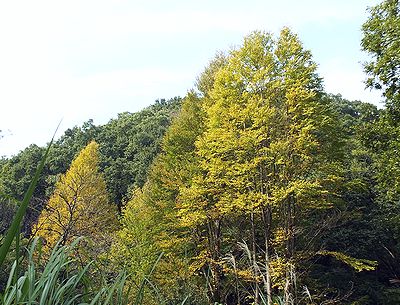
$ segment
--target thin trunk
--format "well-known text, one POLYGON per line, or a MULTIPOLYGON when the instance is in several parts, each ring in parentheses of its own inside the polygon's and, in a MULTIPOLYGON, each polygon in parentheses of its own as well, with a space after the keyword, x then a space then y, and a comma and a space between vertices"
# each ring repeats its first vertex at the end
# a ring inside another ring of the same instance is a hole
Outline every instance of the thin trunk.
POLYGON ((221 223, 219 219, 208 222, 209 236, 209 248, 211 261, 210 263, 211 277, 212 275, 210 291, 211 300, 217 303, 221 303, 222 299, 221 293, 221 289, 222 269, 220 265, 221 255, 220 256, 221 240, 221 223))
POLYGON ((290 305, 292 304, 291 300, 290 285, 289 275, 287 271, 284 291, 284 304, 286 305, 290 305))
POLYGON ((264 228, 265 250, 265 283, 264 281, 265 290, 267 297, 267 305, 272 305, 271 285, 271 281, 269 263, 269 235, 271 223, 271 215, 269 206, 268 206, 263 210, 264 224, 264 228))
POLYGON ((241 301, 239 287, 238 270, 237 271, 236 261, 235 257, 232 255, 234 271, 235 273, 235 285, 237 300, 237 305, 241 305, 241 301))
POLYGON ((258 275, 257 257, 256 254, 256 243, 255 228, 254 211, 252 211, 251 213, 251 217, 252 237, 252 256, 254 277, 255 289, 255 294, 254 298, 255 304, 259 304, 259 294, 258 275))
POLYGON ((295 228, 294 224, 295 212, 295 199, 292 193, 288 199, 287 207, 286 224, 287 243, 286 244, 286 255, 287 267, 285 289, 284 293, 285 295, 285 304, 289 305, 294 303, 296 298, 295 297, 296 292, 295 285, 296 285, 295 280, 295 273, 293 261, 294 254, 295 240, 295 228))
MULTIPOLYGON (((264 259, 265 259, 264 263, 265 267, 265 275, 263 276, 264 282, 264 287, 266 295, 267 305, 272 305, 271 282, 270 272, 269 251, 270 253, 269 244, 269 240, 271 228, 271 224, 272 216, 270 207, 268 202, 262 209, 262 215, 264 223, 264 232, 265 254, 264 259)), ((267 189, 265 185, 267 180, 266 168, 265 164, 261 163, 259 168, 260 178, 260 192, 265 195, 268 194, 267 189)), ((262 145, 265 149, 268 146, 267 141, 263 141, 262 145)), ((275 166, 273 173, 275 176, 275 166)))

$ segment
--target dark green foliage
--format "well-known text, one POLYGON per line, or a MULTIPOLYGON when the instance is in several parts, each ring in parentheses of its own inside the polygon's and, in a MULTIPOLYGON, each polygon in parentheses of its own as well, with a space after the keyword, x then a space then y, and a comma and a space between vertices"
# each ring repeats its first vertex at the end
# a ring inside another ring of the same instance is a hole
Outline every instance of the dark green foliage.
POLYGON ((369 239, 371 241, 370 254, 375 256, 379 264, 376 277, 378 281, 374 293, 376 296, 376 303, 372 302, 369 304, 398 304, 394 296, 400 292, 399 280, 400 268, 400 165, 400 157, 398 153, 400 146, 399 138, 400 132, 398 125, 394 125, 393 118, 393 114, 390 109, 385 109, 380 112, 379 119, 364 125, 362 130, 358 133, 358 137, 365 148, 371 164, 366 170, 371 178, 369 186, 371 191, 374 204, 373 209, 369 210, 369 215, 365 219, 371 219, 369 224, 373 231, 369 239))
POLYGON ((13 216, 15 212, 16 206, 15 204, 10 202, 10 201, 6 199, 2 201, 0 205, 0 235, 4 234, 4 233, 10 225, 12 217, 13 216))
MULTIPOLYGON (((35 189, 38 184, 40 176, 43 171, 48 154, 54 138, 53 138, 48 145, 47 149, 44 150, 43 156, 41 156, 33 173, 32 178, 21 200, 17 201, 6 194, 2 193, 1 198, 0 205, 9 209, 10 207, 5 205, 11 201, 18 202, 18 206, 15 209, 14 215, 7 215, 6 219, 2 213, 2 223, 8 221, 6 230, 2 236, 1 234, 0 253, 0 286, 2 287, 5 282, 4 271, 8 272, 10 269, 10 254, 14 251, 14 264, 12 268, 15 270, 15 275, 13 283, 15 284, 19 274, 20 262, 20 234, 23 220, 27 213, 30 201, 31 201, 35 189), (11 248, 15 245, 14 249, 11 248)), ((11 276, 8 282, 11 283, 11 276)))
MULTIPOLYGON (((0 178, 0 188, 3 193, 17 200, 22 200, 25 192, 35 172, 37 165, 40 161, 45 150, 45 149, 33 144, 9 160, 2 167, 0 178)), ((46 187, 45 177, 41 177, 35 192, 38 196, 44 195, 46 187)))
MULTIPOLYGON (((53 190, 55 183, 60 175, 66 172, 75 156, 93 139, 101 145, 101 169, 105 174, 107 186, 112 202, 120 208, 126 198, 130 197, 131 187, 143 185, 146 179, 148 169, 153 159, 160 150, 161 140, 172 119, 180 106, 180 98, 175 98, 167 101, 161 100, 137 113, 124 113, 102 126, 95 126, 92 120, 88 120, 80 127, 76 126, 66 131, 54 144, 32 197, 23 225, 23 232, 29 236, 32 224, 36 221, 38 216, 53 190)), ((21 200, 32 179, 37 165, 40 161, 45 149, 36 145, 32 145, 9 159, 2 158, 0 164, 0 206, 5 212, 0 214, 0 226, 6 228, 10 222, 15 200, 21 200)))
POLYGON ((161 140, 172 119, 180 107, 180 98, 175 98, 168 101, 162 100, 157 102, 153 105, 137 113, 131 113, 127 112, 120 114, 117 119, 113 119, 107 124, 103 126, 102 130, 97 139, 100 144, 100 149, 102 157, 101 166, 105 175, 108 190, 113 201, 120 207, 131 195, 132 188, 137 187, 142 187, 147 177, 148 170, 154 158, 160 151, 161 140))
POLYGON ((369 237, 360 242, 361 248, 378 261, 379 265, 374 278, 364 279, 364 288, 369 291, 366 304, 398 304, 400 289, 400 216, 400 157, 399 153, 400 145, 400 130, 399 126, 400 110, 400 6, 399 0, 384 0, 379 4, 369 9, 370 16, 363 26, 362 48, 372 56, 371 60, 363 66, 369 78, 366 83, 368 87, 381 90, 385 99, 386 108, 375 113, 369 120, 365 120, 355 131, 355 138, 362 147, 366 162, 362 164, 365 181, 373 204, 367 204, 359 205, 359 208, 364 208, 363 218, 359 220, 366 224, 360 227, 359 223, 352 226, 350 232, 356 232, 360 228, 364 228, 369 237))
POLYGON ((332 101, 341 118, 343 129, 342 137, 346 142, 346 152, 344 156, 346 185, 339 195, 346 204, 338 208, 332 215, 333 224, 331 230, 325 232, 321 237, 324 242, 325 249, 332 251, 343 251, 353 257, 375 261, 379 264, 375 271, 363 272, 355 272, 341 262, 331 258, 321 257, 312 265, 312 271, 306 285, 317 292, 332 296, 341 304, 385 304, 398 304, 396 283, 400 269, 398 241, 399 222, 397 218, 399 210, 398 205, 388 199, 388 194, 394 194, 396 177, 391 174, 397 166, 384 164, 388 159, 396 158, 388 143, 396 142, 393 130, 387 127, 387 112, 367 103, 345 100, 339 95, 327 95, 326 98, 332 101))
POLYGON ((94 139, 96 139, 101 131, 102 127, 93 125, 93 120, 89 120, 83 123, 82 127, 75 127, 66 130, 64 134, 55 143, 49 157, 49 165, 46 179, 49 185, 45 195, 48 197, 53 193, 53 187, 58 178, 59 175, 65 173, 68 169, 72 161, 83 148, 94 139))
MULTIPOLYGON (((373 57, 364 67, 368 76, 367 87, 383 90, 386 106, 385 110, 361 101, 349 101, 341 96, 324 93, 311 61, 297 69, 300 60, 310 58, 310 52, 301 52, 301 43, 288 44, 283 39, 274 53, 261 51, 247 39, 248 47, 216 56, 197 81, 197 92, 190 92, 185 99, 162 100, 137 113, 123 112, 103 126, 96 126, 91 119, 81 126, 68 129, 54 145, 32 196, 22 230, 27 234, 52 192, 55 184, 82 148, 94 139, 100 146, 100 166, 105 178, 111 201, 122 211, 122 226, 107 257, 101 257, 98 266, 110 263, 106 270, 112 275, 122 266, 135 276, 129 281, 140 285, 138 291, 144 291, 137 280, 144 277, 160 253, 164 253, 154 274, 154 287, 170 304, 185 300, 197 305, 217 300, 227 304, 274 303, 262 293, 270 291, 279 304, 289 304, 293 298, 297 304, 399 304, 400 294, 400 10, 399 0, 385 0, 369 10, 370 16, 363 26, 362 48, 373 57), (275 57, 283 61, 273 69, 269 60, 275 57), (262 66, 257 64, 260 59, 266 59, 262 66)), ((0 236, 6 232, 43 156, 45 149, 32 144, 13 158, 0 158, 0 236)), ((277 42, 256 33, 253 37, 266 45, 277 42)), ((146 300, 151 304, 160 300, 156 295, 146 300)), ((4 268, 0 280, 4 282, 4 268)))
MULTIPOLYGON (((0 192, 1 190, 0 203, 4 209, 10 208, 13 209, 13 205, 22 200, 27 189, 34 176, 37 166, 40 162, 45 151, 45 149, 33 144, 14 157, 10 159, 2 166, 0 174, 0 192)), ((48 172, 48 165, 44 166, 43 173, 38 180, 37 186, 34 191, 26 214, 24 218, 24 222, 22 226, 22 231, 29 234, 30 230, 30 224, 35 221, 43 206, 45 199, 45 195, 48 185, 46 179, 48 172)), ((0 214, 1 222, 5 223, 9 223, 11 214, 9 209, 7 214, 0 214)))
POLYGON ((372 59, 364 65, 365 71, 369 77, 366 82, 366 85, 371 88, 382 89, 390 112, 398 118, 400 107, 400 33, 400 4, 399 0, 385 0, 379 4, 369 9, 370 15, 369 19, 364 23, 362 29, 364 34, 361 44, 362 48, 372 56, 372 59))

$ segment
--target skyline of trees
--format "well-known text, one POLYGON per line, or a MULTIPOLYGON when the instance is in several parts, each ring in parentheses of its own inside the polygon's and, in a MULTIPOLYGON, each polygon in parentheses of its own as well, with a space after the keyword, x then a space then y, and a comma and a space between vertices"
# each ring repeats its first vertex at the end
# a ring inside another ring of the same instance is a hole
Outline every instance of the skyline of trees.
MULTIPOLYGON (((195 86, 185 97, 159 101, 138 113, 123 113, 103 126, 95 126, 92 120, 68 130, 55 143, 36 189, 22 230, 24 237, 41 236, 47 252, 58 243, 63 246, 82 236, 86 236, 75 254, 78 269, 84 262, 93 260, 97 269, 87 277, 97 285, 112 278, 121 270, 127 272, 133 295, 139 295, 143 288, 142 279, 151 273, 150 287, 145 288, 145 304, 260 304, 266 305, 321 304, 398 304, 400 297, 400 138, 400 93, 398 60, 400 8, 398 0, 386 0, 370 9, 370 17, 363 26, 362 48, 373 56, 365 65, 366 85, 382 91, 387 103, 383 109, 361 101, 349 101, 341 96, 326 93, 310 51, 304 48, 298 36, 288 28, 283 28, 278 35, 257 30, 244 37, 241 45, 216 55, 197 79, 195 86)), ((0 160, 0 203, 1 207, 0 236, 7 228, 16 206, 22 199, 44 151, 42 147, 32 145, 16 156, 0 160)))

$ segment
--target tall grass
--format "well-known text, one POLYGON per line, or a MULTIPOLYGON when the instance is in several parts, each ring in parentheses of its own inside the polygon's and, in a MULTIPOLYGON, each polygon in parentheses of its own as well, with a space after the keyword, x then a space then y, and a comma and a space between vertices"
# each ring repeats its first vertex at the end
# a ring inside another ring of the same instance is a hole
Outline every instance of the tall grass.
POLYGON ((35 257, 40 256, 40 251, 38 248, 39 239, 35 238, 28 250, 28 267, 24 274, 18 277, 17 281, 13 281, 16 275, 16 262, 13 264, 6 287, 3 294, 0 298, 1 304, 6 305, 20 304, 35 305, 68 305, 72 304, 91 305, 100 305, 105 304, 114 305, 119 305, 128 304, 129 290, 124 287, 128 276, 122 272, 115 280, 113 284, 105 285, 98 289, 92 286, 90 279, 86 276, 91 265, 90 263, 79 270, 74 265, 76 262, 72 255, 73 251, 80 239, 75 240, 71 245, 60 247, 55 247, 42 270, 35 257))

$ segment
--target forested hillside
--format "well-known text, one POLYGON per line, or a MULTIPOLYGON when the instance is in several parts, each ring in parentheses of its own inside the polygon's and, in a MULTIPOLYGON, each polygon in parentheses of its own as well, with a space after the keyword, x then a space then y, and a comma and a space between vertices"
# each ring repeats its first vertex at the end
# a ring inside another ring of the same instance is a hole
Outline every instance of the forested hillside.
MULTIPOLYGON (((12 287, 19 287, 21 301, 29 289, 16 281, 35 260, 32 243, 43 242, 37 262, 39 273, 46 274, 46 264, 53 263, 54 248, 64 250, 75 263, 54 278, 60 286, 85 274, 85 281, 73 286, 76 299, 67 304, 103 300, 104 292, 112 292, 103 304, 400 304, 400 117, 400 8, 398 0, 386 0, 370 10, 370 17, 363 25, 362 48, 372 56, 365 66, 368 87, 382 91, 385 101, 384 109, 361 101, 350 101, 338 94, 327 93, 310 50, 305 49, 299 37, 290 28, 283 28, 278 35, 258 30, 246 36, 240 46, 215 56, 183 99, 162 100, 137 113, 123 113, 105 125, 97 126, 90 120, 80 126, 68 130, 52 146, 25 215, 21 237, 9 251, 18 253, 19 244, 31 247, 16 271, 6 264, 2 266, 0 300, 18 300, 18 295, 12 287), (118 286, 109 286, 117 278, 118 286), (84 236, 77 246, 76 239, 84 236), (9 283, 6 275, 11 272, 9 283)), ((0 160, 1 221, 0 234, 5 234, 47 148, 32 145, 12 158, 0 160)))
MULTIPOLYGON (((24 225, 24 232, 29 235, 31 227, 36 220, 43 207, 53 192, 55 184, 61 174, 65 173, 70 166, 72 161, 78 154, 90 141, 95 140, 99 145, 100 156, 99 165, 106 181, 110 201, 120 209, 130 195, 130 189, 143 186, 150 165, 154 157, 159 153, 161 140, 172 119, 176 116, 181 104, 180 98, 157 101, 151 106, 137 113, 131 113, 127 112, 119 114, 117 118, 110 120, 107 124, 99 126, 94 125, 92 120, 88 120, 82 126, 69 129, 54 143, 45 168, 36 187, 24 225)), ((10 222, 15 203, 13 199, 22 200, 25 192, 34 174, 36 168, 46 148, 32 145, 10 159, 1 158, 0 190, 3 196, 1 207, 4 211, 0 216, 0 234, 4 232, 10 222)))

